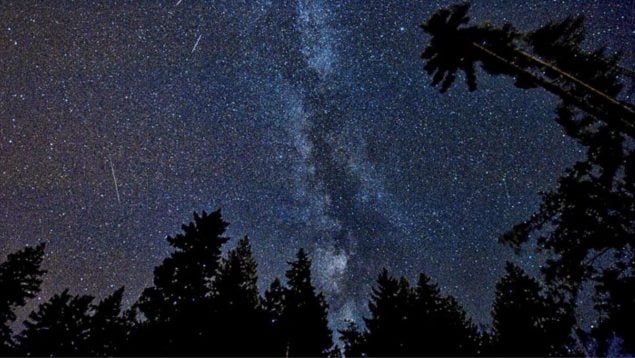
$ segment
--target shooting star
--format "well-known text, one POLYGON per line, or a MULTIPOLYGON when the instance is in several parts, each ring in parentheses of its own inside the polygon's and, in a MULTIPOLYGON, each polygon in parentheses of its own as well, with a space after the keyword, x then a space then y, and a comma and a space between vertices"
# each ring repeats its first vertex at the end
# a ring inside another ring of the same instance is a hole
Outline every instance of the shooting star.
POLYGON ((193 53, 196 49, 202 37, 202 35, 203 34, 199 35, 195 43, 193 48, 192 49, 191 53, 193 53))
POLYGON ((109 162, 111 170, 112 177, 114 182, 118 204, 121 205, 120 194, 118 188, 118 184, 117 179, 115 173, 114 167, 111 159, 109 157, 109 162))
POLYGON ((176 4, 174 5, 177 6, 182 2, 182 1, 183 0, 178 0, 176 4))

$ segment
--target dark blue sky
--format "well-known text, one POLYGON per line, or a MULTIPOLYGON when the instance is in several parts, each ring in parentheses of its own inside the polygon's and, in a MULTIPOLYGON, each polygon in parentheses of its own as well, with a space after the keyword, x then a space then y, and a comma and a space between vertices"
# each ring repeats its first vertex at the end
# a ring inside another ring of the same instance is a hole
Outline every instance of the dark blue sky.
MULTIPOLYGON (((164 236, 177 233, 181 224, 190 221, 192 212, 222 208, 232 236, 250 235, 258 261, 262 288, 284 271, 297 248, 306 247, 313 256, 316 282, 329 296, 334 320, 359 317, 365 308, 370 285, 383 266, 412 278, 419 272, 427 272, 446 292, 455 295, 478 322, 487 322, 496 279, 501 275, 505 259, 515 260, 534 272, 541 262, 530 255, 519 257, 496 241, 500 234, 535 211, 540 203, 539 192, 551 189, 565 168, 584 156, 584 149, 565 136, 553 119, 556 99, 540 90, 520 91, 507 79, 479 75, 479 91, 471 93, 458 84, 443 96, 430 86, 419 56, 427 41, 419 25, 437 9, 452 3, 444 1, 161 1, 4 1, 0 5, 0 248, 4 254, 27 244, 48 241, 44 298, 68 286, 75 292, 101 295, 125 284, 129 303, 151 282, 152 269, 170 252, 164 236)), ((589 27, 590 44, 625 50, 625 64, 634 64, 635 6, 634 1, 498 1, 473 2, 473 21, 511 22, 522 30, 569 15, 586 15, 589 27)))

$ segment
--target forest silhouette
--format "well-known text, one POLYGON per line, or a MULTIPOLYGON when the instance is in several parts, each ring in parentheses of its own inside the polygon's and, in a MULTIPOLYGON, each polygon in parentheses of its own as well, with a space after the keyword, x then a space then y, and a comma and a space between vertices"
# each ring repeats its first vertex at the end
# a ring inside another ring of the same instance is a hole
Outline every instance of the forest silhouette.
POLYGON ((73 295, 67 289, 40 304, 27 317, 20 332, 13 332, 18 310, 38 295, 46 271, 41 268, 46 248, 44 243, 9 254, 0 266, 0 354, 46 356, 426 356, 598 356, 635 353, 635 108, 619 96, 626 82, 635 80, 633 72, 619 65, 620 54, 610 54, 604 49, 585 51, 583 18, 568 18, 525 33, 508 24, 498 27, 491 24, 470 25, 469 4, 461 4, 437 11, 421 26, 430 39, 422 55, 425 69, 442 93, 448 92, 461 71, 469 90, 477 90, 477 74, 511 76, 516 87, 526 90, 540 88, 560 98, 554 118, 570 136, 587 148, 587 157, 566 170, 555 190, 544 194, 539 211, 501 236, 501 244, 542 252, 548 259, 537 279, 509 261, 497 285, 491 312, 492 327, 477 327, 454 297, 443 294, 432 278, 421 272, 416 283, 380 270, 368 301, 368 315, 360 320, 335 333, 329 326, 327 298, 313 285, 310 256, 301 248, 290 263, 283 279, 275 279, 264 293, 259 292, 257 266, 248 237, 241 238, 223 255, 223 246, 231 239, 224 234, 229 224, 222 219, 221 211, 195 213, 179 234, 167 238, 173 252, 155 268, 152 286, 145 289, 132 307, 122 307, 123 287, 99 301, 88 295, 73 295), (598 323, 590 329, 583 329, 576 305, 585 285, 592 287, 598 323))

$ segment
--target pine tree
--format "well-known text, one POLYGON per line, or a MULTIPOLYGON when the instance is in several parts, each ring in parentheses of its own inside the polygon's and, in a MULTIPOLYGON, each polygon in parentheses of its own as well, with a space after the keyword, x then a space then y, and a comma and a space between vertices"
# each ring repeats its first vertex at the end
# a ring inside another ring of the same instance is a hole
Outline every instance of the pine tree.
POLYGON ((222 236, 228 224, 222 220, 220 209, 210 214, 203 212, 202 217, 194 212, 194 222, 182 226, 183 233, 166 239, 175 250, 154 272, 154 287, 145 289, 137 305, 145 317, 151 321, 168 321, 180 311, 203 301, 210 295, 212 281, 214 280, 220 259, 221 247, 228 239, 222 236))
POLYGON ((257 264, 253 256, 250 243, 248 238, 244 237, 243 239, 239 240, 235 248, 228 253, 226 258, 222 260, 218 278, 214 286, 218 296, 218 301, 227 306, 237 310, 254 310, 259 304, 259 296, 257 284, 257 264))
POLYGON ((92 305, 90 321, 90 334, 87 339, 86 346, 88 350, 87 355, 96 356, 112 356, 118 353, 124 345, 132 323, 122 314, 122 301, 124 290, 122 287, 95 305, 92 305))
POLYGON ((154 270, 154 286, 144 290, 135 307, 140 313, 141 320, 131 338, 130 343, 126 350, 130 354, 144 353, 169 354, 204 354, 213 351, 211 337, 218 327, 214 327, 212 322, 217 312, 213 303, 214 294, 213 286, 217 277, 221 253, 221 246, 229 239, 222 236, 228 225, 222 218, 220 209, 208 215, 206 211, 200 216, 194 212, 194 222, 182 226, 183 233, 166 239, 176 250, 154 270))
POLYGON ((486 73, 512 76, 520 88, 541 87, 561 99, 555 118, 569 136, 588 148, 586 160, 578 162, 563 175, 556 190, 543 194, 543 203, 538 211, 527 220, 515 226, 500 239, 518 249, 536 237, 537 249, 546 251, 550 258, 542 269, 546 282, 571 304, 575 303, 583 282, 595 281, 596 303, 602 317, 602 329, 598 331, 625 337, 624 347, 635 347, 635 338, 620 320, 635 309, 635 291, 632 286, 635 269, 635 251, 632 239, 635 234, 635 148, 632 144, 635 133, 635 107, 632 102, 626 103, 620 95, 626 81, 635 79, 634 72, 619 66, 619 54, 608 54, 604 47, 589 52, 584 46, 585 32, 582 18, 571 17, 547 24, 534 31, 522 33, 509 24, 499 28, 489 25, 469 26, 468 3, 437 11, 422 27, 432 38, 423 55, 428 73, 432 75, 434 85, 441 84, 441 92, 446 91, 454 81, 459 70, 465 71, 469 90, 476 90, 475 64, 479 62, 486 73))
POLYGON ((271 323, 267 321, 267 316, 260 304, 259 294, 257 284, 257 264, 253 257, 250 243, 247 237, 240 239, 234 249, 229 251, 226 258, 222 260, 218 277, 214 285, 215 297, 213 301, 215 310, 219 313, 215 317, 218 324, 223 328, 214 335, 219 339, 216 345, 217 352, 223 355, 261 355, 274 354, 274 345, 271 340, 272 336, 270 331, 271 323))
POLYGON ((408 334, 409 329, 407 320, 412 298, 409 283, 404 279, 399 280, 389 275, 387 270, 383 269, 377 280, 376 286, 372 288, 371 299, 369 303, 370 317, 364 319, 366 327, 365 338, 366 354, 370 356, 378 356, 401 355, 407 354, 408 347, 406 347, 405 335, 408 334))
POLYGON ((419 275, 418 284, 414 291, 412 306, 410 310, 409 335, 409 353, 416 355, 449 355, 453 356, 466 355, 474 355, 476 351, 477 332, 475 326, 467 317, 463 309, 452 296, 443 297, 436 284, 431 283, 430 278, 424 274, 419 275))
POLYGON ((492 311, 494 331, 494 355, 515 356, 536 356, 561 355, 565 353, 565 348, 570 342, 570 336, 574 320, 566 306, 562 306, 552 297, 546 295, 540 283, 526 274, 521 268, 508 262, 506 266, 506 275, 496 284, 496 296, 492 311))
POLYGON ((443 297, 437 286, 424 274, 420 275, 417 287, 411 288, 406 278, 397 279, 393 277, 384 269, 379 276, 375 287, 373 287, 369 309, 372 316, 365 318, 366 330, 361 333, 353 324, 341 332, 345 350, 349 355, 388 356, 456 356, 477 354, 477 333, 475 327, 467 317, 464 311, 452 296, 443 297))
POLYGON ((19 347, 19 352, 26 355, 45 356, 66 356, 88 354, 87 343, 90 332, 90 312, 93 296, 76 296, 69 294, 68 289, 55 295, 48 301, 40 305, 36 310, 32 312, 24 323, 25 329, 18 337, 19 347))
POLYGON ((287 284, 284 294, 284 309, 279 321, 286 348, 285 355, 294 356, 317 356, 325 354, 332 345, 332 333, 328 326, 328 307, 322 294, 316 292, 311 279, 311 260, 302 248, 296 255, 296 260, 290 263, 290 269, 286 272, 287 284))
POLYGON ((285 296, 286 289, 282 284, 279 278, 275 278, 271 284, 269 288, 265 293, 263 303, 264 308, 268 312, 271 321, 275 323, 280 320, 284 312, 284 303, 286 299, 285 296))
POLYGON ((25 305, 28 299, 34 298, 40 290, 40 286, 42 282, 42 277, 46 271, 40 268, 44 254, 45 244, 40 244, 34 247, 27 247, 17 252, 9 254, 6 260, 0 264, 0 354, 9 353, 13 347, 11 325, 16 319, 15 309, 25 305))

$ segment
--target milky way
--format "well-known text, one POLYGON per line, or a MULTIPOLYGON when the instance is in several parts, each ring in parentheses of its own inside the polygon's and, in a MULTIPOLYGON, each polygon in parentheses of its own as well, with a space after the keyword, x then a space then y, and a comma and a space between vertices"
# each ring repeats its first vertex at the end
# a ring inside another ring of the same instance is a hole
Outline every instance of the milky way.
MULTIPOLYGON (((103 295, 125 284, 128 304, 151 282, 152 269, 170 252, 164 236, 177 233, 181 224, 189 221, 193 211, 222 209, 233 237, 250 235, 259 264, 261 288, 282 274, 297 248, 305 247, 312 253, 316 283, 329 297, 334 325, 347 318, 358 319, 364 312, 370 285, 382 267, 413 279, 419 271, 428 273, 446 293, 454 294, 478 322, 487 323, 495 280, 501 275, 505 260, 514 260, 535 273, 541 262, 530 253, 518 256, 497 241, 498 236, 539 208, 539 192, 552 189, 564 169, 584 156, 584 149, 565 136, 553 119, 556 99, 539 90, 520 91, 507 79, 479 75, 479 91, 471 93, 457 86, 444 96, 429 86, 419 57, 427 39, 418 26, 437 9, 452 3, 440 1, 145 1, 4 1, 0 5, 0 244, 3 254, 40 241, 48 242, 47 273, 42 299, 69 286, 74 292, 103 295)), ((589 25, 590 45, 605 44, 611 50, 626 49, 624 64, 634 64, 635 3, 631 1, 497 1, 474 2, 473 21, 512 22, 522 30, 569 15, 586 15, 589 25)))

